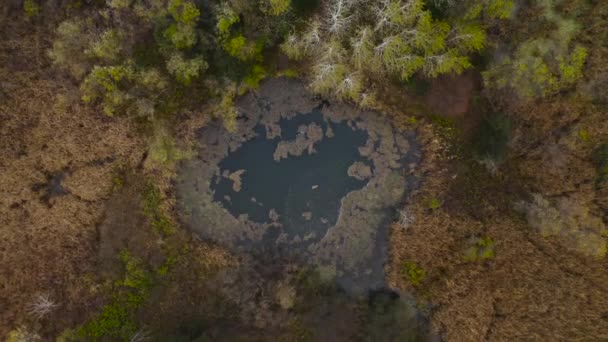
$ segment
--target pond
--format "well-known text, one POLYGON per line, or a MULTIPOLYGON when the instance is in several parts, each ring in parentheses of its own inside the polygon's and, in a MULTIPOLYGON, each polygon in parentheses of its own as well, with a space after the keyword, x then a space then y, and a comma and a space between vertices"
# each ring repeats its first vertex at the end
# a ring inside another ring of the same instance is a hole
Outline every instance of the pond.
POLYGON ((251 92, 238 100, 239 124, 236 132, 229 133, 217 125, 209 125, 201 132, 199 156, 182 164, 177 183, 179 208, 185 221, 200 237, 241 253, 260 251, 278 251, 289 260, 314 267, 325 277, 334 279, 348 292, 357 293, 381 288, 385 285, 383 265, 386 258, 389 226, 395 215, 395 211, 403 202, 416 180, 408 175, 421 157, 412 132, 398 132, 381 114, 342 103, 328 103, 310 94, 300 81, 285 79, 274 79, 265 82, 257 92, 251 92))

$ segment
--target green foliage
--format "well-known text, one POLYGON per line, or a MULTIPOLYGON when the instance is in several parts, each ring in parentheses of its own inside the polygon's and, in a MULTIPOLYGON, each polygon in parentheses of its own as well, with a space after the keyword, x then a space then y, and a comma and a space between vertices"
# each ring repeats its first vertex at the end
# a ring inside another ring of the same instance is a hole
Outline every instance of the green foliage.
POLYGON ((559 72, 561 77, 561 81, 565 86, 569 86, 575 84, 582 76, 582 70, 586 60, 587 56, 587 49, 578 45, 570 55, 568 59, 562 57, 558 58, 559 62, 559 72))
POLYGON ((105 115, 111 116, 122 107, 126 106, 128 102, 133 99, 130 95, 122 91, 119 86, 119 82, 124 82, 132 79, 134 75, 134 71, 131 65, 122 65, 118 66, 95 66, 89 75, 85 79, 81 86, 82 96, 83 101, 89 103, 100 98, 105 115))
POLYGON ((98 40, 93 43, 87 51, 88 54, 95 58, 110 62, 116 62, 120 60, 120 54, 122 50, 122 40, 124 39, 124 35, 117 31, 118 30, 110 29, 101 34, 98 40))
POLYGON ((430 118, 433 124, 433 128, 438 137, 440 138, 447 147, 447 151, 451 156, 460 157, 462 156, 464 152, 461 140, 461 133, 457 127, 454 119, 434 114, 431 114, 430 118))
POLYGON ((506 19, 510 17, 513 12, 515 4, 513 0, 488 0, 483 2, 479 1, 471 1, 471 4, 466 11, 465 18, 470 19, 474 19, 479 17, 483 15, 484 16, 491 19, 495 18, 502 19, 506 19))
POLYGON ((127 250, 122 250, 119 256, 124 266, 124 278, 115 283, 115 292, 111 302, 104 306, 99 314, 92 320, 84 324, 78 331, 78 335, 86 339, 97 340, 103 338, 111 338, 115 340, 128 340, 134 335, 137 330, 136 315, 138 309, 144 302, 148 295, 150 290, 154 284, 153 274, 147 271, 143 265, 142 261, 132 256, 127 250))
POLYGON ((597 147, 593 154, 593 158, 596 168, 598 176, 598 185, 604 185, 608 180, 608 143, 604 143, 597 147))
POLYGON ((167 28, 164 34, 165 38, 169 40, 173 45, 177 49, 185 49, 190 48, 195 45, 197 37, 195 30, 193 26, 180 23, 174 23, 167 28))
POLYGON ((424 96, 428 91, 430 87, 430 83, 424 79, 410 78, 405 83, 406 87, 414 93, 419 96, 424 96))
POLYGON ((426 330, 420 326, 419 318, 421 313, 416 304, 413 300, 405 299, 389 291, 375 291, 370 294, 368 301, 369 308, 364 313, 361 324, 362 328, 362 336, 358 341, 366 342, 387 341, 412 342, 419 341, 423 341, 427 339, 426 330))
POLYGON ((216 109, 215 114, 216 117, 222 118, 224 126, 228 131, 233 132, 236 130, 237 120, 236 122, 237 114, 234 103, 234 98, 236 95, 235 89, 229 89, 222 94, 221 100, 216 109))
POLYGON ((484 116, 483 120, 478 128, 477 128, 473 138, 474 152, 477 158, 482 160, 488 158, 495 160, 500 160, 504 158, 507 150, 507 145, 511 137, 512 123, 508 116, 507 116, 502 113, 491 113, 484 116))
POLYGON ((206 70, 208 66, 202 57, 199 57, 191 59, 185 59, 180 53, 174 53, 171 57, 167 62, 166 67, 170 74, 174 75, 177 81, 185 85, 189 85, 195 78, 199 77, 200 73, 206 70))
POLYGON ((276 71, 275 77, 279 77, 296 78, 300 75, 299 74, 298 70, 294 69, 284 69, 277 72, 276 71))
POLYGON ((499 88, 511 87, 524 99, 530 99, 553 95, 560 91, 574 86, 583 75, 583 69, 588 53, 585 47, 571 44, 572 40, 581 27, 573 20, 562 17, 556 10, 552 0, 544 0, 545 18, 556 28, 548 34, 544 33, 540 36, 531 38, 519 45, 511 58, 506 58, 493 66, 487 71, 483 73, 484 81, 488 86, 499 88))
POLYGON ((127 250, 121 251, 119 256, 125 268, 125 275, 123 279, 116 284, 131 289, 135 292, 129 294, 128 298, 131 303, 137 305, 141 304, 145 298, 147 292, 153 284, 153 280, 152 276, 143 266, 141 260, 131 255, 127 250))
POLYGON ((26 326, 21 326, 9 332, 6 337, 6 342, 17 342, 32 341, 36 341, 40 340, 40 336, 36 333, 28 330, 26 326))
POLYGON ((254 65, 251 71, 244 80, 245 83, 250 87, 255 89, 259 87, 259 84, 262 79, 266 77, 266 72, 263 66, 259 65, 254 65))
POLYGON ((218 15, 217 28, 220 38, 227 38, 230 34, 230 29, 234 24, 239 22, 239 17, 232 8, 225 4, 220 9, 218 15))
POLYGON ((225 50, 232 56, 237 57, 244 59, 247 59, 246 54, 242 52, 244 49, 247 42, 245 37, 242 35, 238 35, 227 40, 224 46, 225 50))
POLYGON ((271 15, 275 16, 283 14, 289 10, 291 4, 291 0, 269 0, 270 6, 270 11, 269 11, 271 15))
POLYGON ((425 270, 421 268, 413 262, 408 261, 403 264, 401 271, 403 277, 405 281, 413 286, 419 286, 426 276, 425 270))
POLYGON ((584 129, 580 129, 578 133, 578 135, 581 140, 585 142, 589 141, 590 137, 588 131, 584 129))
MULTIPOLYGON (((197 7, 201 2, 189 0, 109 0, 96 2, 96 9, 101 15, 76 17, 65 21, 59 25, 56 38, 49 54, 54 64, 68 71, 81 82, 82 100, 90 105, 98 106, 108 115, 125 115, 144 118, 138 122, 153 122, 175 111, 187 109, 183 105, 194 105, 192 97, 184 96, 192 91, 194 82, 197 91, 222 94, 231 93, 257 87, 266 74, 263 65, 263 50, 275 43, 290 24, 290 0, 263 0, 250 2, 222 1, 217 9, 201 15, 202 7, 197 7), (235 82, 235 89, 223 91, 222 87, 232 87, 235 82), (214 68, 213 72, 205 73, 209 68, 214 68)), ((227 119, 226 127, 234 128, 236 115, 234 109, 225 108, 232 102, 227 95, 221 102, 221 117, 227 119)), ((152 150, 169 152, 173 150, 166 139, 155 139, 152 150)), ((173 158, 163 152, 157 159, 163 163, 173 158)))
POLYGON ((79 331, 79 335, 88 339, 97 340, 105 336, 121 340, 127 340, 136 332, 137 328, 132 310, 127 306, 121 303, 113 303, 104 306, 100 314, 93 320, 85 324, 79 331))
POLYGON ((112 183, 112 191, 118 191, 122 189, 124 185, 125 180, 123 176, 123 171, 118 168, 117 168, 113 170, 112 183))
POLYGON ((428 208, 432 210, 436 210, 440 208, 442 204, 440 200, 436 198, 432 198, 428 200, 428 208))
POLYGON ((513 0, 489 0, 486 6, 486 12, 488 16, 496 18, 505 19, 509 17, 513 11, 515 5, 513 0))
POLYGON ((134 1, 132 0, 108 0, 108 6, 115 9, 121 9, 128 8, 131 4, 134 1))
POLYGON ((88 32, 88 29, 91 24, 90 22, 76 19, 71 19, 63 22, 59 25, 56 31, 57 36, 53 43, 52 49, 49 52, 49 56, 55 65, 67 71, 73 76, 78 79, 84 77, 89 70, 84 51, 88 50, 88 44, 92 37, 88 32))
POLYGON ((575 84, 582 76, 582 71, 587 54, 586 49, 582 47, 576 47, 568 57, 564 57, 563 48, 559 46, 553 41, 540 39, 528 41, 521 45, 516 52, 514 60, 506 59, 503 63, 484 73, 484 80, 487 84, 500 88, 509 86, 516 90, 521 97, 528 98, 541 97, 554 94, 575 84), (560 62, 555 63, 555 59, 560 62))
POLYGON ((465 260, 471 262, 487 260, 495 258, 495 243, 491 238, 486 236, 480 238, 475 241, 474 245, 465 250, 464 255, 465 260))
POLYGON ((191 25, 196 23, 200 15, 200 12, 196 6, 191 2, 183 0, 169 0, 168 10, 175 21, 181 24, 187 25, 191 25))
POLYGON ((242 34, 240 34, 229 38, 228 38, 224 44, 224 50, 230 55, 243 61, 261 61, 262 57, 261 53, 263 48, 262 44, 247 40, 242 34))
POLYGON ((23 3, 23 9, 25 13, 28 18, 32 18, 37 16, 39 15, 41 11, 41 6, 35 1, 37 0, 24 0, 23 3))
POLYGON ((519 204, 519 209, 526 214, 527 220, 531 227, 535 228, 543 237, 548 238, 552 237, 563 243, 566 247, 582 254, 600 259, 605 257, 608 252, 608 246, 605 240, 601 235, 605 225, 601 217, 594 213, 591 206, 587 202, 575 200, 566 196, 559 196, 551 201, 546 199, 541 194, 533 194, 533 201, 519 204))
POLYGON ((366 99, 366 86, 371 79, 381 79, 386 77, 399 78, 407 81, 419 72, 428 77, 435 77, 442 74, 459 73, 472 66, 467 54, 484 49, 486 37, 485 32, 476 22, 468 21, 454 24, 433 18, 429 10, 425 10, 423 0, 391 0, 383 1, 377 0, 354 4, 344 0, 332 0, 323 18, 312 20, 303 32, 289 34, 281 46, 283 52, 291 58, 297 60, 308 58, 313 61, 311 86, 316 92, 333 95, 339 98, 355 100, 361 103, 366 99))
POLYGON ((147 185, 143 195, 143 212, 148 217, 155 232, 164 237, 175 233, 175 227, 162 205, 164 199, 159 189, 151 181, 147 185))

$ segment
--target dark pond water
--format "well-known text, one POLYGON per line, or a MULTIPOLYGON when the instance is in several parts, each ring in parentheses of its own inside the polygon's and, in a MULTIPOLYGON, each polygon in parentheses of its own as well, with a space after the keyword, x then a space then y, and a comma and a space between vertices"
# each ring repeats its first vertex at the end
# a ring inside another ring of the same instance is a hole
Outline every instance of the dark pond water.
MULTIPOLYGON (((269 221, 269 210, 274 209, 279 216, 279 221, 283 226, 282 232, 287 233, 291 239, 296 236, 304 237, 314 235, 309 241, 317 240, 325 235, 327 229, 335 224, 338 216, 341 200, 348 192, 362 188, 367 182, 346 175, 348 168, 356 161, 364 161, 358 151, 358 147, 364 145, 367 138, 366 132, 351 129, 346 123, 335 124, 324 121, 320 110, 316 109, 312 113, 297 116, 290 120, 284 119, 280 121, 282 132, 282 139, 293 140, 298 134, 298 127, 315 122, 326 131, 330 124, 335 136, 331 138, 326 138, 315 145, 316 152, 310 155, 305 151, 303 155, 275 161, 272 156, 281 138, 266 139, 264 127, 260 126, 256 127, 258 137, 246 143, 236 151, 229 154, 219 165, 221 170, 247 170, 241 177, 242 188, 238 193, 232 189, 233 182, 225 177, 218 176, 213 183, 214 199, 221 202, 235 217, 245 213, 254 222, 263 223, 269 221), (307 212, 312 213, 312 217, 308 219, 301 215, 307 212)), ((278 236, 279 229, 269 229, 265 241, 275 240, 278 236)))
MULTIPOLYGON (((314 341, 424 341, 429 334, 426 319, 418 310, 415 298, 386 289, 384 266, 388 253, 389 227, 416 182, 409 171, 420 161, 420 152, 413 132, 398 132, 382 115, 345 104, 324 102, 310 93, 299 80, 273 79, 263 83, 258 91, 247 94, 238 100, 239 124, 235 132, 228 132, 217 125, 210 124, 201 130, 199 155, 183 163, 177 180, 178 204, 183 221, 203 239, 225 247, 239 257, 239 266, 218 274, 211 285, 234 304, 240 320, 230 329, 215 321, 202 330, 211 340, 277 340, 276 336, 295 328, 297 337, 304 331, 314 341), (286 158, 276 157, 282 143, 290 145, 303 138, 315 148, 296 156, 291 148, 286 158), (299 322, 300 327, 293 327, 293 322, 299 322)), ((190 338, 201 333, 198 329, 190 338)))

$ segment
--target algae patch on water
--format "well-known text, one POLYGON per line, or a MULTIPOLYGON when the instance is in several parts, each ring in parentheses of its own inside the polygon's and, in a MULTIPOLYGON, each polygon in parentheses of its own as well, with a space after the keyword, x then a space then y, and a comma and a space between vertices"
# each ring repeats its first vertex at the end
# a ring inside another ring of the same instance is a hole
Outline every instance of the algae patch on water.
POLYGON ((201 133, 199 156, 182 164, 177 185, 179 206, 186 223, 202 237, 233 249, 247 252, 262 249, 287 251, 291 259, 316 266, 335 275, 344 287, 355 289, 375 288, 383 285, 383 264, 386 253, 388 228, 394 209, 404 198, 413 180, 406 175, 419 159, 413 133, 396 131, 380 113, 364 111, 346 104, 324 102, 310 94, 299 81, 275 78, 264 83, 257 93, 249 93, 237 101, 239 115, 237 132, 229 133, 217 125, 206 126, 201 133))

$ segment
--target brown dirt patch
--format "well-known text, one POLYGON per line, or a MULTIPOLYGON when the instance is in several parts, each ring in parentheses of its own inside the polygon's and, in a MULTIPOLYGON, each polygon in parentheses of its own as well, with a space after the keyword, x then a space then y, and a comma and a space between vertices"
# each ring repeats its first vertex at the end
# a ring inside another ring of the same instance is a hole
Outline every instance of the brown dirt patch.
POLYGON ((471 100, 476 90, 480 88, 480 83, 476 75, 472 70, 458 75, 443 75, 431 81, 430 88, 425 97, 425 103, 432 112, 444 116, 454 118, 461 118, 468 112, 471 104, 471 100))

